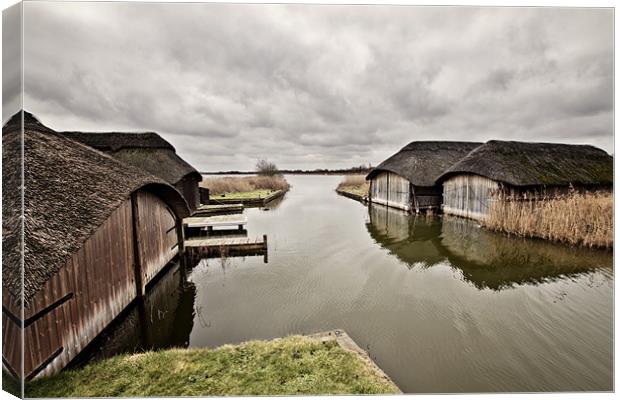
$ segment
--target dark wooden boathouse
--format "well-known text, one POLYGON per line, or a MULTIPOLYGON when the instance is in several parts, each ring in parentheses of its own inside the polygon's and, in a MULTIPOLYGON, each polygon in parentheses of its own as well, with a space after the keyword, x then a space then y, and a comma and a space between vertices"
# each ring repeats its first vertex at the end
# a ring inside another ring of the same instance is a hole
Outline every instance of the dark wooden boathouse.
POLYGON ((29 114, 24 113, 24 134, 22 139, 20 114, 13 118, 3 129, 3 258, 2 262, 3 318, 3 368, 15 376, 30 379, 55 373, 65 366, 135 299, 143 294, 152 280, 179 253, 181 219, 189 215, 189 208, 180 193, 163 179, 53 131, 41 124, 29 114), (24 218, 20 218, 22 191, 24 195, 24 218), (21 350, 25 356, 21 365, 21 350), (22 160, 24 166, 22 186, 22 160))
POLYGON ((179 156, 172 145, 155 132, 134 133, 126 132, 61 132, 65 136, 107 153, 124 162, 141 168, 173 185, 185 198, 191 211, 195 211, 201 203, 199 191, 199 183, 202 179, 202 175, 193 167, 179 156))
POLYGON ((424 141, 414 141, 405 146, 401 150, 384 161, 371 171, 366 178, 370 183, 369 198, 371 202, 405 210, 418 212, 431 209, 439 209, 441 204, 442 188, 435 181, 437 177, 475 148, 481 144, 473 142, 424 141))
POLYGON ((570 189, 585 191, 611 190, 613 182, 613 158, 603 150, 589 145, 574 145, 554 143, 539 143, 492 140, 480 146, 446 170, 438 179, 438 183, 443 185, 443 213, 481 220, 487 216, 494 197, 501 192, 517 199, 535 198, 543 196, 553 196, 565 193, 570 189))

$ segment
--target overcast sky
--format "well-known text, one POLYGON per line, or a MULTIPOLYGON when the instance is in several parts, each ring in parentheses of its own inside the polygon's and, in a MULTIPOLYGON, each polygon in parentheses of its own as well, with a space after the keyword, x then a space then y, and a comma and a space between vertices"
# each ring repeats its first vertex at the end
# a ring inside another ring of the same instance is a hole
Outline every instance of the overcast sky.
MULTIPOLYGON (((37 115, 44 123, 57 130, 105 130, 156 131, 173 144, 180 155, 201 171, 252 169, 259 157, 274 160, 280 168, 346 167, 379 162, 413 140, 477 140, 499 139, 592 144, 613 152, 613 12, 609 9, 477 8, 390 6, 316 6, 191 4, 52 3, 29 2, 24 5, 25 109, 37 115)), ((4 93, 5 105, 18 93, 4 93)))

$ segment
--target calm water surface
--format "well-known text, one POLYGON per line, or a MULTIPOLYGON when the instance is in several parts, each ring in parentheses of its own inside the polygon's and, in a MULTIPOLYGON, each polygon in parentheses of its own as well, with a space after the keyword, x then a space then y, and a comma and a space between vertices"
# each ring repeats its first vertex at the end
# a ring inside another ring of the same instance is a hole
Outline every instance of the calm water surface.
POLYGON ((382 207, 368 207, 333 192, 341 176, 288 176, 292 187, 283 200, 267 209, 247 209, 249 236, 269 235, 269 255, 267 264, 259 257, 202 260, 184 272, 175 267, 153 287, 143 307, 134 307, 97 342, 88 358, 139 349, 176 346, 211 347, 253 339, 265 339, 340 328, 345 330, 406 393, 439 392, 612 390, 613 368, 613 266, 611 252, 576 249, 535 240, 518 240, 482 230, 473 222, 456 218, 416 217, 382 207))

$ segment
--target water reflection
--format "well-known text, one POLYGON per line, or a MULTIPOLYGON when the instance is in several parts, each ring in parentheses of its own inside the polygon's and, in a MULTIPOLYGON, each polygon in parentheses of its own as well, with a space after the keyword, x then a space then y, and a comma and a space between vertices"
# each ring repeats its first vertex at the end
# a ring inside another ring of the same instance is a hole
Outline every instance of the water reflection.
POLYGON ((388 250, 411 268, 416 265, 424 267, 429 267, 444 260, 446 256, 439 242, 441 233, 441 222, 438 218, 426 216, 412 215, 396 209, 379 205, 371 204, 369 210, 370 222, 366 226, 372 238, 383 247, 388 250))
POLYGON ((184 269, 177 263, 149 288, 144 300, 132 306, 111 325, 77 358, 72 362, 71 367, 80 366, 91 361, 103 359, 121 353, 128 353, 174 347, 187 347, 189 343, 189 337, 193 327, 194 313, 194 302, 196 291, 195 285, 187 279, 184 269))
POLYGON ((452 267, 460 270, 464 279, 480 289, 486 288, 499 290, 523 284, 534 284, 573 277, 590 272, 599 268, 606 268, 611 273, 612 253, 608 251, 572 247, 540 240, 509 237, 482 228, 474 221, 456 217, 432 217, 413 215, 379 205, 369 205, 370 222, 366 224, 368 231, 373 239, 411 268, 417 266, 429 268, 440 262, 447 260, 452 267))

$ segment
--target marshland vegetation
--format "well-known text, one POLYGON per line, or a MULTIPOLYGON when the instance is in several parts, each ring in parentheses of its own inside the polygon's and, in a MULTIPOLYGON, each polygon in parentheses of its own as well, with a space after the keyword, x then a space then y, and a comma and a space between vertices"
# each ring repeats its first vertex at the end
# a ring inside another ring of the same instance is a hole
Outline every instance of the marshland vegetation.
POLYGON ((258 175, 256 176, 230 177, 205 177, 200 185, 209 189, 211 197, 264 197, 277 190, 288 190, 289 184, 283 176, 278 175, 268 176, 258 175))
POLYGON ((222 198, 237 198, 241 199, 256 198, 264 198, 277 191, 288 191, 289 185, 285 178, 279 172, 276 164, 267 160, 259 159, 256 165, 256 175, 240 177, 234 176, 204 178, 200 185, 205 188, 209 189, 210 196, 215 199, 222 198))
POLYGON ((564 195, 538 198, 530 196, 529 200, 513 194, 500 193, 491 204, 489 216, 483 221, 483 225, 490 229, 501 232, 524 237, 540 238, 575 245, 609 248, 613 246, 613 197, 611 192, 582 192, 572 191, 564 195))
POLYGON ((339 183, 337 187, 337 191, 345 192, 353 194, 359 196, 364 197, 368 196, 369 188, 370 187, 369 182, 365 180, 365 175, 346 175, 344 180, 339 183))

